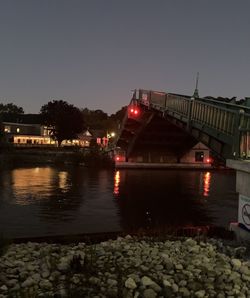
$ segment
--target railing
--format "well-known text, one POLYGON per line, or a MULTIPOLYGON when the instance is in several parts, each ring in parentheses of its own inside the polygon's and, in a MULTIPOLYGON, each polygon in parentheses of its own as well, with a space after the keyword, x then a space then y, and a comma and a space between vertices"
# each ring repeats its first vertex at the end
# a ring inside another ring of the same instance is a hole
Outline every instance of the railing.
POLYGON ((202 131, 204 127, 214 131, 210 133, 219 138, 225 136, 227 141, 232 147, 232 152, 236 152, 236 156, 246 157, 250 157, 250 108, 242 105, 222 103, 217 101, 202 99, 196 99, 185 96, 156 92, 152 91, 140 90, 139 94, 139 98, 137 98, 141 104, 159 111, 166 113, 187 123, 187 128, 194 126, 199 126, 202 131))

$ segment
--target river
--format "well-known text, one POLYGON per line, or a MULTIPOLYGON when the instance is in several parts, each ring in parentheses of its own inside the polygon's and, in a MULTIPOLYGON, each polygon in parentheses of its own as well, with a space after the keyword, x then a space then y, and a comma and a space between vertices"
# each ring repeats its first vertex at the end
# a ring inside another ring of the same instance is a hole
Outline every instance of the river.
POLYGON ((118 231, 129 231, 143 228, 187 226, 192 225, 213 225, 227 228, 230 222, 237 220, 238 197, 235 188, 235 173, 231 171, 169 170, 105 170, 87 169, 83 167, 59 167, 47 166, 43 167, 17 168, 0 170, 0 235, 13 238, 26 237, 39 237, 55 235, 69 235, 85 233, 113 232, 118 231))

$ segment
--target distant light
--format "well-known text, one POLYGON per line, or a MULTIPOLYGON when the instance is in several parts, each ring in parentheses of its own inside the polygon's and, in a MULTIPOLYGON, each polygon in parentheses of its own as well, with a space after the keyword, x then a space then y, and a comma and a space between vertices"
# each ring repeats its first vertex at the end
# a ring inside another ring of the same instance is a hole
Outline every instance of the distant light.
POLYGON ((131 108, 130 111, 132 114, 134 111, 134 109, 131 108))
POLYGON ((211 163, 211 159, 209 158, 207 158, 206 161, 207 163, 211 163))
POLYGON ((138 114, 138 110, 136 110, 135 109, 134 114, 138 114))
POLYGON ((120 159, 119 155, 118 157, 117 155, 116 160, 119 161, 120 159))
POLYGON ((115 132, 111 132, 111 137, 114 137, 115 136, 115 132))

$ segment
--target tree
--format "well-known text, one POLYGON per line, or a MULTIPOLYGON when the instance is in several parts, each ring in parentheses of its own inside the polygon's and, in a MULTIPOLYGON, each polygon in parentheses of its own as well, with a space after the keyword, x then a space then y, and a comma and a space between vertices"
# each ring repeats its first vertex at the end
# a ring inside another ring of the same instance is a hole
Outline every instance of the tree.
POLYGON ((19 107, 15 105, 12 103, 4 104, 0 103, 0 113, 17 114, 24 114, 24 111, 22 107, 19 107))
POLYGON ((106 130, 107 122, 109 117, 108 117, 107 113, 106 113, 99 109, 97 110, 89 110, 88 108, 84 108, 82 111, 85 120, 88 127, 89 127, 92 129, 102 129, 106 130))
POLYGON ((52 138, 58 141, 58 146, 60 146, 63 140, 71 140, 77 138, 77 135, 82 132, 85 128, 85 124, 82 112, 76 107, 64 101, 60 100, 53 100, 42 106, 40 111, 42 118, 42 123, 48 127, 50 131, 50 134, 52 138))

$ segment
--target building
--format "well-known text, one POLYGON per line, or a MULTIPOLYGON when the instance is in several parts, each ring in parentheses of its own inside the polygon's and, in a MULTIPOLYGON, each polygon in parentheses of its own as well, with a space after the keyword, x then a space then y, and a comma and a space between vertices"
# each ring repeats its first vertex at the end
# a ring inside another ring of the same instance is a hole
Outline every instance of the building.
MULTIPOLYGON (((18 147, 51 146, 57 146, 57 142, 50 136, 50 132, 49 128, 41 124, 41 119, 40 115, 36 114, 24 114, 16 115, 6 114, 2 114, 0 120, 1 118, 1 129, 5 136, 6 141, 18 147)), ((91 130, 87 129, 78 135, 77 139, 71 140, 64 140, 61 144, 61 146, 70 146, 89 147, 92 139, 93 141, 93 138, 100 147, 106 147, 108 144, 108 139, 104 130, 91 130)))

